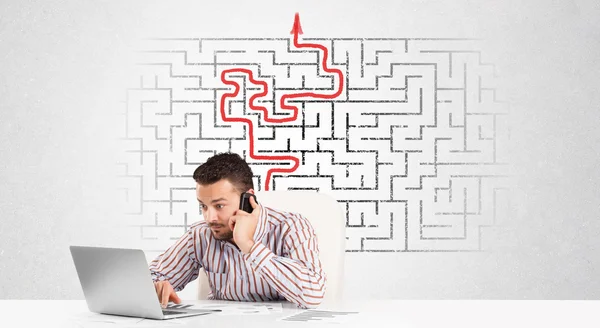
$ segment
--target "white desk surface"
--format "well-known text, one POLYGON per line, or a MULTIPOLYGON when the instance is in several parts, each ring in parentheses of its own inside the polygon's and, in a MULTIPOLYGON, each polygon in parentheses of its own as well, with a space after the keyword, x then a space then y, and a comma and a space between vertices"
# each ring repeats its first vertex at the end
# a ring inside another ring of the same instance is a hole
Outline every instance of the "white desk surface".
MULTIPOLYGON (((165 327, 294 327, 366 327, 370 328, 391 327, 475 327, 479 328, 496 327, 506 328, 511 327, 600 327, 600 301, 512 301, 490 300, 455 301, 431 301, 391 300, 345 301, 334 305, 318 307, 318 310, 347 311, 356 311, 360 313, 344 316, 346 322, 339 324, 320 322, 287 322, 279 319, 304 311, 288 303, 282 303, 282 312, 259 315, 208 315, 163 321, 144 319, 136 319, 125 323, 121 322, 111 323, 113 316, 97 315, 89 312, 84 300, 69 301, 49 300, 0 300, 0 327, 165 327), (104 323, 98 317, 108 319, 104 323), (95 319, 86 321, 88 317, 95 319)), ((187 304, 214 304, 222 301, 183 301, 187 304)), ((116 321, 128 318, 116 317, 116 321)))

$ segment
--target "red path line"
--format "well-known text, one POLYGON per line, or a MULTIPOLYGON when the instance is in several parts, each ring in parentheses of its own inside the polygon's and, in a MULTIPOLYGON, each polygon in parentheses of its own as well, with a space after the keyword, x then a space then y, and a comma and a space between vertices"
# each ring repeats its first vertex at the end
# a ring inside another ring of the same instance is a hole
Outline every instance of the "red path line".
MULTIPOLYGON (((239 94, 240 87, 237 82, 226 79, 225 75, 229 73, 238 72, 249 74, 251 82, 256 83, 252 76, 252 71, 245 69, 230 69, 228 70, 224 70, 221 74, 221 79, 225 84, 234 86, 235 89, 233 93, 226 93, 221 97, 220 108, 221 118, 226 122, 237 122, 246 123, 249 128, 250 157, 256 160, 287 161, 293 161, 295 165, 291 168, 274 168, 268 170, 266 180, 265 190, 269 190, 271 177, 274 172, 289 173, 293 172, 299 167, 299 159, 292 156, 274 156, 256 155, 254 149, 254 126, 252 121, 246 118, 233 117, 229 118, 225 116, 225 102, 228 97, 235 97, 239 94)), ((252 109, 259 109, 257 108, 252 108, 253 102, 257 95, 254 95, 249 102, 252 109)), ((265 81, 264 83, 265 90, 264 93, 266 94, 267 90, 265 81)), ((264 110, 266 113, 266 108, 262 107, 264 110)))
POLYGON ((234 92, 222 94, 220 105, 220 111, 222 120, 226 122, 234 122, 247 123, 249 130, 250 158, 257 160, 280 161, 294 161, 294 166, 290 168, 273 168, 268 170, 265 185, 265 190, 269 190, 271 178, 272 174, 276 172, 283 173, 292 173, 299 167, 299 158, 291 156, 276 156, 256 155, 254 151, 254 127, 251 120, 239 117, 227 117, 225 114, 225 103, 228 97, 236 97, 240 90, 240 86, 237 82, 227 79, 226 75, 230 73, 241 73, 248 74, 251 83, 262 86, 263 92, 253 95, 249 101, 249 105, 252 110, 259 110, 263 112, 265 122, 280 123, 295 121, 298 115, 298 107, 286 104, 287 99, 303 98, 307 97, 325 99, 332 99, 341 95, 343 88, 343 73, 338 69, 332 69, 327 66, 328 49, 324 46, 319 44, 305 43, 301 45, 298 41, 298 34, 302 32, 299 21, 299 14, 296 15, 292 32, 294 35, 294 46, 298 48, 314 48, 322 50, 324 54, 322 62, 323 70, 328 73, 334 73, 338 75, 339 87, 337 92, 330 95, 307 92, 283 95, 280 100, 280 108, 288 110, 292 110, 293 114, 287 117, 281 118, 271 118, 267 109, 263 106, 254 105, 254 101, 258 98, 266 96, 268 92, 268 86, 266 82, 254 79, 253 73, 250 69, 236 68, 222 71, 221 75, 221 79, 223 83, 234 87, 234 92))

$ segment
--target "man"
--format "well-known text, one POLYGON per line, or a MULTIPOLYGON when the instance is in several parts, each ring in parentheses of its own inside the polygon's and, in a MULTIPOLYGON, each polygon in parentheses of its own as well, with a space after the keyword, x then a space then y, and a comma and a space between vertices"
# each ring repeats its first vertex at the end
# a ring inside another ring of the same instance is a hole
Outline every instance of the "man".
POLYGON ((150 264, 150 269, 158 297, 164 308, 170 300, 178 304, 181 302, 176 292, 181 290, 191 281, 197 278, 200 268, 204 269, 208 277, 210 288, 209 299, 218 299, 244 301, 262 301, 287 300, 303 308, 314 308, 320 304, 325 292, 326 277, 321 267, 317 239, 313 228, 307 219, 297 214, 280 211, 257 204, 252 196, 250 200, 253 209, 250 214, 238 208, 242 192, 254 193, 251 168, 239 155, 231 153, 221 153, 210 158, 195 170, 193 177, 196 182, 196 194, 205 220, 194 223, 180 239, 150 264))

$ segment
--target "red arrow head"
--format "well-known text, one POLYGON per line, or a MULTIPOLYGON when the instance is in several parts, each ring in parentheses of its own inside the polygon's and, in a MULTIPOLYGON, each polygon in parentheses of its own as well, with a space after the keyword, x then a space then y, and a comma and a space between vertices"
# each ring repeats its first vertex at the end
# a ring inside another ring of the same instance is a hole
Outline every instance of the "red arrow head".
POLYGON ((300 23, 299 13, 296 13, 295 16, 293 27, 290 33, 291 34, 303 34, 303 32, 300 23))

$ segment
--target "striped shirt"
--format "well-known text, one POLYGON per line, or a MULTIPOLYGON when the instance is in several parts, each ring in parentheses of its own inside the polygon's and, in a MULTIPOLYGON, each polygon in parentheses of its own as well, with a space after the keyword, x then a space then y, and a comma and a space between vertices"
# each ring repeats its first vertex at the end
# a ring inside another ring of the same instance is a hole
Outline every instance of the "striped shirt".
POLYGON ((306 218, 298 214, 275 210, 258 204, 261 210, 253 240, 255 244, 246 255, 237 246, 229 241, 215 239, 206 221, 195 222, 190 228, 178 241, 150 263, 150 271, 154 281, 168 280, 176 292, 181 290, 191 281, 197 278, 200 268, 204 269, 207 275, 210 287, 208 299, 244 301, 270 301, 287 300, 303 308, 315 308, 321 303, 326 289, 326 275, 321 266, 317 237, 312 226, 306 218))

